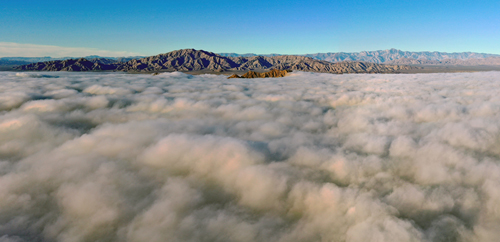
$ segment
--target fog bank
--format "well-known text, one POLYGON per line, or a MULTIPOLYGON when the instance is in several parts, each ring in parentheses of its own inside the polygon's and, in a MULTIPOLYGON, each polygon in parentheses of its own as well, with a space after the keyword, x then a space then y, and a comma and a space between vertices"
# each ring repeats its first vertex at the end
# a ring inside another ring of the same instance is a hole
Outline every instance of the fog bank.
POLYGON ((339 75, 295 72, 288 77, 263 79, 228 79, 224 76, 210 75, 193 76, 175 72, 155 76, 108 73, 25 73, 0 72, 0 241, 279 241, 345 241, 349 242, 390 241, 497 241, 500 234, 500 72, 390 75, 339 75))

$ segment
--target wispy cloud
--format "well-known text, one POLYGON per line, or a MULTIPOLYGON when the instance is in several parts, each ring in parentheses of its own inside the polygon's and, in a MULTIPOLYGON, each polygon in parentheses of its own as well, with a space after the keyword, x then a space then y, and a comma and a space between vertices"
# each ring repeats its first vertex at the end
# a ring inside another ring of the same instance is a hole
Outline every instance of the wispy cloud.
POLYGON ((102 50, 93 48, 75 47, 66 47, 46 45, 26 44, 7 42, 0 42, 0 57, 38 57, 42 56, 61 57, 76 57, 94 55, 104 56, 108 57, 129 56, 137 56, 142 54, 132 52, 124 51, 114 51, 102 50))

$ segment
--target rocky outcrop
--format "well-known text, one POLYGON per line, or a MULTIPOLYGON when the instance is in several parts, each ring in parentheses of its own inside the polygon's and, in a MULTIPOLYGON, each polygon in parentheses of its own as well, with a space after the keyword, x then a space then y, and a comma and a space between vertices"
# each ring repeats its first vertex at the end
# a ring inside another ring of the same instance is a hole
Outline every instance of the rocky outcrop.
POLYGON ((240 76, 236 74, 231 75, 228 79, 235 78, 258 78, 279 77, 283 77, 287 75, 292 70, 279 70, 273 69, 268 72, 261 73, 253 71, 250 71, 240 76))
POLYGON ((121 65, 112 60, 100 58, 95 58, 91 60, 88 60, 84 58, 79 59, 59 60, 54 61, 40 62, 16 67, 15 69, 20 70, 25 70, 48 71, 96 71, 115 70, 121 65))
POLYGON ((419 69, 416 67, 393 65, 384 65, 372 63, 358 62, 349 62, 333 63, 314 59, 309 57, 288 55, 274 56, 229 57, 221 56, 208 51, 189 49, 184 49, 163 54, 128 61, 124 63, 109 63, 97 58, 93 60, 80 59, 76 60, 56 61, 43 62, 22 66, 17 69, 22 70, 65 71, 85 71, 108 70, 139 72, 180 71, 198 71, 217 72, 232 71, 269 70, 273 69, 282 70, 292 70, 316 72, 337 73, 392 73, 404 70, 419 69))

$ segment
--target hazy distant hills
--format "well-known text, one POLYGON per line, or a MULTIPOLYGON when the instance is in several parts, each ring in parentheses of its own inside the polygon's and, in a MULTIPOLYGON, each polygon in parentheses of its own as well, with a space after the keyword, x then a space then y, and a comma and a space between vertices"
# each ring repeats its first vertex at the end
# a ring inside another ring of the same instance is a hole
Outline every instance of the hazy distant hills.
POLYGON ((403 58, 384 62, 384 64, 407 65, 439 65, 448 66, 452 65, 463 66, 478 66, 483 65, 481 66, 494 65, 500 65, 500 57, 494 56, 483 58, 457 59, 431 60, 423 59, 403 58))
POLYGON ((79 59, 57 60, 42 62, 33 63, 16 67, 15 69, 20 70, 45 71, 104 71, 115 70, 122 63, 115 60, 103 58, 95 58, 89 59, 81 58, 79 59))
MULTIPOLYGON (((332 62, 351 61, 359 61, 376 63, 405 64, 419 64, 420 62, 431 61, 430 63, 439 63, 433 61, 454 60, 481 59, 493 57, 500 57, 500 55, 469 52, 454 53, 438 52, 431 52, 427 51, 421 52, 417 52, 403 51, 395 49, 391 49, 387 50, 367 51, 347 53, 349 52, 323 53, 307 54, 302 56, 309 57, 320 60, 332 62), (395 60, 399 60, 404 58, 404 62, 398 62, 395 60), (408 60, 420 60, 418 61, 410 61, 408 60)), ((246 54, 240 55, 233 53, 223 53, 221 54, 234 57, 243 56, 255 56, 255 54, 248 53, 246 54)), ((453 64, 453 61, 449 62, 453 64)))
POLYGON ((500 55, 468 52, 455 53, 437 52, 417 52, 403 51, 395 49, 388 49, 390 50, 366 51, 351 53, 340 52, 336 53, 320 53, 304 55, 313 58, 332 62, 347 61, 364 61, 376 63, 383 63, 404 58, 429 60, 434 61, 441 61, 447 59, 457 59, 461 60, 494 57, 500 57, 500 55))
POLYGON ((383 65, 375 63, 359 62, 345 62, 333 63, 326 61, 319 60, 304 56, 295 56, 289 55, 269 56, 232 57, 222 56, 208 51, 189 49, 184 49, 161 54, 132 60, 125 62, 109 62, 109 60, 97 58, 90 60, 85 59, 42 62, 25 65, 15 68, 21 70, 54 71, 97 71, 106 70, 136 72, 179 71, 203 71, 214 72, 237 71, 262 70, 278 69, 279 70, 292 70, 333 73, 394 73, 403 70, 419 69, 416 67, 398 65, 383 65))
MULTIPOLYGON (((45 57, 1 57, 0 60, 0 65, 25 65, 30 63, 39 62, 43 62, 47 61, 58 60, 57 58, 45 57)), ((60 59, 65 59, 63 58, 62 58, 60 59)), ((68 58, 66 59, 71 59, 69 58, 68 58)))
MULTIPOLYGON (((73 57, 63 57, 59 58, 47 57, 0 57, 0 65, 6 66, 10 66, 25 65, 32 63, 44 62, 53 61, 60 61, 72 59, 80 59, 73 57)), ((97 59, 106 60, 106 62, 111 63, 124 62, 129 61, 133 59, 142 58, 142 56, 122 57, 104 57, 93 55, 91 56, 81 57, 88 60, 93 60, 97 59)))

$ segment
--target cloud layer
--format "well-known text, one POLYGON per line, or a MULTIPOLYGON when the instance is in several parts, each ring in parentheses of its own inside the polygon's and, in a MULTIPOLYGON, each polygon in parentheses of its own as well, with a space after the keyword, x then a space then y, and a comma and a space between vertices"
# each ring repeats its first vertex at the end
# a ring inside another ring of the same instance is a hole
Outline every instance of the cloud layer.
POLYGON ((0 78, 0 241, 349 241, 493 241, 500 236, 500 76, 499 72, 448 74, 384 75, 335 75, 296 72, 286 78, 264 79, 227 79, 223 76, 170 73, 156 76, 107 73, 23 73, 1 72, 0 78))
POLYGON ((106 57, 118 57, 135 56, 139 56, 140 54, 131 52, 123 51, 115 51, 101 50, 93 48, 75 47, 66 47, 46 45, 26 44, 7 42, 0 42, 0 57, 37 57, 41 56, 60 57, 82 57, 86 56, 95 55, 106 57))

